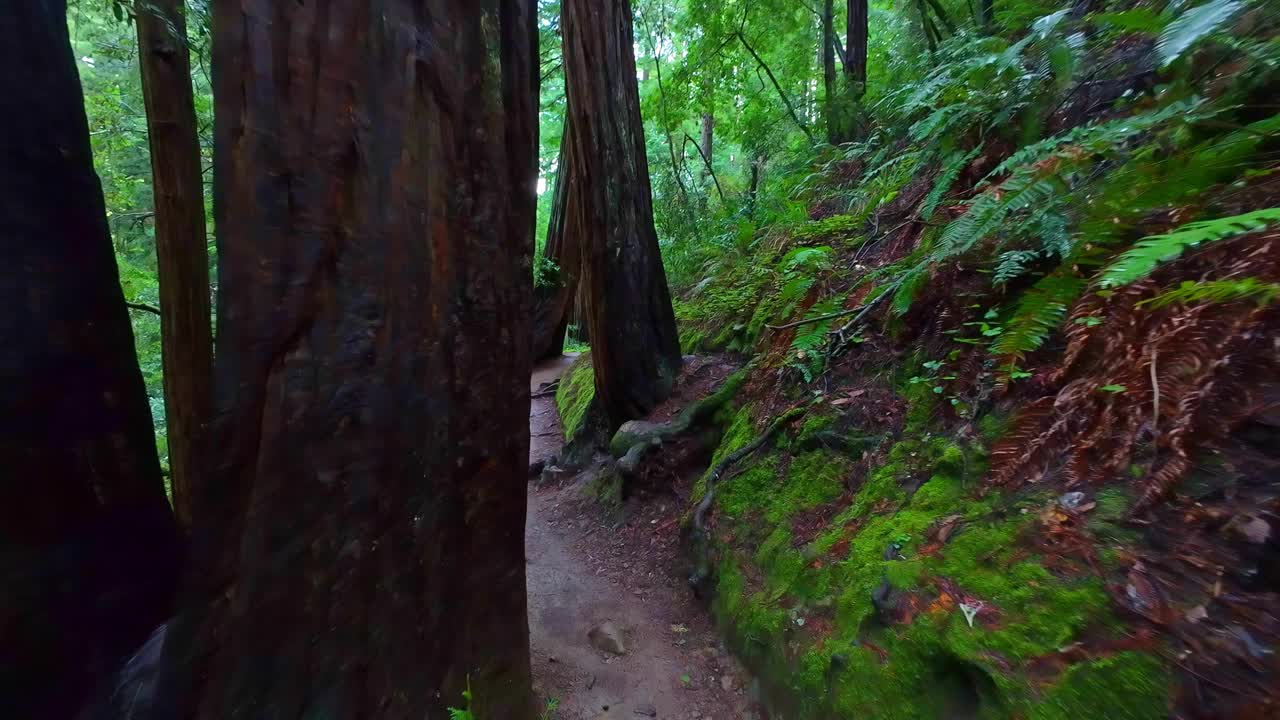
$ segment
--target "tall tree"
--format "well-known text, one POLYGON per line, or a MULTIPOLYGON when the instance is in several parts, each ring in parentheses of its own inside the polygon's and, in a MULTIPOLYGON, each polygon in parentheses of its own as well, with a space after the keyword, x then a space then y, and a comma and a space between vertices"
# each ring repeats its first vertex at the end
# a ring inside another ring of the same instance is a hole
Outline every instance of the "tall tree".
POLYGON ((855 99, 861 98, 866 90, 867 77, 869 14, 868 0, 848 0, 846 8, 847 22, 845 65, 846 83, 851 96, 855 99))
POLYGON ((632 14, 628 0, 562 0, 562 24, 568 115, 572 124, 573 164, 572 176, 578 222, 584 237, 582 280, 588 300, 588 320, 597 397, 611 427, 644 415, 669 394, 681 361, 673 310, 654 228, 651 193, 640 112, 633 46, 632 14))
POLYGON ((0 694, 8 717, 69 718, 91 690, 169 614, 180 552, 178 531, 164 493, 149 409, 107 225, 102 189, 93 167, 82 94, 67 29, 65 0, 31 0, 9 4, 0 15, 0 280, 0 438, 0 694))
POLYGON ((470 684, 478 717, 524 719, 532 716, 526 608, 524 539, 532 250, 536 140, 535 29, 532 0, 319 0, 281 3, 214 1, 215 193, 219 285, 211 480, 199 485, 184 609, 167 642, 161 705, 170 716, 204 718, 314 717, 440 718, 470 684))
POLYGON ((156 251, 158 270, 165 403, 171 486, 174 508, 180 523, 187 528, 191 520, 190 486, 201 462, 196 458, 195 441, 207 419, 210 403, 212 350, 207 243, 201 161, 190 71, 190 55, 182 0, 138 0, 135 4, 142 81, 147 118, 155 204, 156 251))
POLYGON ((544 252, 544 257, 548 268, 553 268, 535 289, 534 319, 532 333, 534 362, 561 354, 578 290, 581 271, 581 234, 573 225, 572 220, 576 217, 570 207, 574 200, 570 195, 572 184, 570 175, 572 146, 567 140, 570 124, 565 122, 564 135, 560 147, 555 184, 544 252))
MULTIPOLYGON (((821 11, 821 55, 823 72, 824 94, 823 112, 827 130, 828 143, 836 144, 842 141, 843 132, 842 111, 843 103, 837 87, 836 56, 836 40, 834 26, 834 0, 823 0, 821 11)), ((846 60, 846 73, 849 65, 846 60)))

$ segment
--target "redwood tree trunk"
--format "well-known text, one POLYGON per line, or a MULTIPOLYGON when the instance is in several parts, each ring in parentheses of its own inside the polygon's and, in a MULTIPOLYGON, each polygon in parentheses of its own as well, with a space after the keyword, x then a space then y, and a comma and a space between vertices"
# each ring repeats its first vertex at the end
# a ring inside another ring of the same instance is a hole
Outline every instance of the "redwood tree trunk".
POLYGON ((199 484, 184 609, 167 642, 162 694, 166 717, 441 719, 470 684, 478 718, 532 717, 525 589, 524 533, 528 439, 532 227, 536 127, 534 9, 532 0, 386 0, 214 1, 215 193, 220 282, 210 482, 199 484))
POLYGON ((581 271, 581 235, 572 221, 574 215, 569 206, 575 201, 570 195, 571 181, 571 144, 567 141, 570 123, 566 123, 560 148, 556 182, 544 253, 545 257, 557 266, 558 271, 551 285, 535 288, 534 328, 532 329, 534 362, 561 354, 567 330, 577 293, 581 271))
POLYGON ((828 143, 837 144, 842 141, 843 125, 840 112, 843 104, 838 90, 835 57, 834 0, 823 0, 821 15, 821 54, 823 71, 824 97, 823 113, 827 130, 828 143))
POLYGON ((576 191, 578 217, 584 237, 583 284, 587 290, 589 326, 597 397, 612 427, 647 413, 670 392, 681 358, 673 311, 655 233, 633 51, 632 16, 628 0, 563 0, 562 11, 565 77, 574 156, 572 192, 576 191))
POLYGON ((867 80, 869 14, 868 0, 848 0, 846 9, 847 15, 846 61, 845 68, 847 85, 853 97, 859 98, 864 94, 867 80))
POLYGON ((156 248, 160 289, 161 331, 171 487, 175 512, 182 527, 189 527, 191 518, 190 487, 200 465, 195 453, 195 442, 207 419, 210 404, 212 351, 207 244, 201 161, 190 73, 190 61, 182 0, 137 0, 136 11, 141 73, 148 125, 155 205, 156 248))
POLYGON ((0 307, 0 517, 0 693, 6 718, 63 718, 72 716, 93 688, 169 614, 180 551, 178 530, 164 494, 151 418, 107 225, 102 191, 93 167, 81 89, 68 36, 64 0, 29 0, 7 5, 0 15, 0 307))

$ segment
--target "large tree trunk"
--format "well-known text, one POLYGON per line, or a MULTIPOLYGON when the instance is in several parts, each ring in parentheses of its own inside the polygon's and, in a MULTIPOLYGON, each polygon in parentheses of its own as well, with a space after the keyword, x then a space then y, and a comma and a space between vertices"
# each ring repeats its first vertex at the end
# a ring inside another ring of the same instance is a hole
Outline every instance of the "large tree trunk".
POLYGON ((212 350, 207 243, 200 153, 190 73, 190 59, 182 0, 137 0, 136 8, 141 74, 148 125, 155 202, 156 246, 159 277, 164 386, 171 487, 174 509, 181 525, 189 528, 191 517, 191 485, 201 465, 195 454, 195 442, 207 420, 210 402, 212 350))
POLYGON ((574 200, 570 193, 572 159, 571 143, 567 141, 570 123, 566 123, 560 147, 556 181, 543 256, 559 269, 549 284, 535 288, 534 320, 532 329, 533 357, 535 362, 560 355, 563 349, 566 332, 577 294, 581 269, 581 234, 573 224, 574 212, 570 207, 574 200))
POLYGON ((164 494, 151 418, 107 225, 102 191, 93 167, 82 94, 68 35, 64 0, 31 0, 8 4, 0 15, 0 307, 0 529, 0 693, 6 718, 69 718, 86 697, 168 614, 181 551, 178 530, 164 494))
POLYGON ((211 480, 199 485, 183 612, 167 642, 161 702, 167 717, 441 719, 470 683, 477 718, 531 718, 524 547, 529 402, 532 222, 536 139, 535 30, 532 0, 419 0, 274 2, 217 0, 214 4, 215 190, 219 284, 211 480))
POLYGON ((563 0, 562 26, 567 97, 573 132, 573 191, 584 241, 583 284, 587 288, 589 325, 597 397, 611 427, 644 415, 669 394, 681 360, 674 315, 656 237, 635 70, 631 10, 628 0, 563 0))
POLYGON ((837 144, 842 141, 843 125, 841 109, 844 104, 838 89, 835 59, 834 0, 823 0, 821 15, 821 53, 824 89, 824 102, 823 111, 827 132, 828 143, 837 144))

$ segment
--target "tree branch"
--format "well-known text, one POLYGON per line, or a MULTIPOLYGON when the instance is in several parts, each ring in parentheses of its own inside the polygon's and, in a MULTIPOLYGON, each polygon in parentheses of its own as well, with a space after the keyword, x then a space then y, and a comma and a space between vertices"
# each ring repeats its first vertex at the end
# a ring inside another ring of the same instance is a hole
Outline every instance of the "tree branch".
POLYGON ((691 141, 697 150, 714 182, 718 194, 721 201, 724 202, 725 197, 718 179, 709 159, 704 153, 699 143, 695 140, 686 132, 684 135, 686 141, 685 146, 691 141))
POLYGON ((135 310, 151 313, 157 316, 161 315, 160 307, 144 303, 126 302, 125 305, 129 308, 135 310))
POLYGON ((812 133, 805 123, 799 117, 791 101, 781 87, 772 71, 749 43, 740 29, 736 35, 744 47, 768 76, 776 91, 786 107, 792 119, 805 135, 812 145, 816 142, 812 133))

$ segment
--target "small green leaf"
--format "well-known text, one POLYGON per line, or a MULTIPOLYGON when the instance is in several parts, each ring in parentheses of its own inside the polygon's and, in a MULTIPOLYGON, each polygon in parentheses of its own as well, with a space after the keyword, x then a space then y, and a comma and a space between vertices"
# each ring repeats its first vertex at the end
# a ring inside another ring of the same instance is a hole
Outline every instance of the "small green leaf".
POLYGON ((1113 384, 1100 387, 1099 390, 1110 393, 1122 393, 1127 391, 1127 387, 1123 385, 1113 384))

